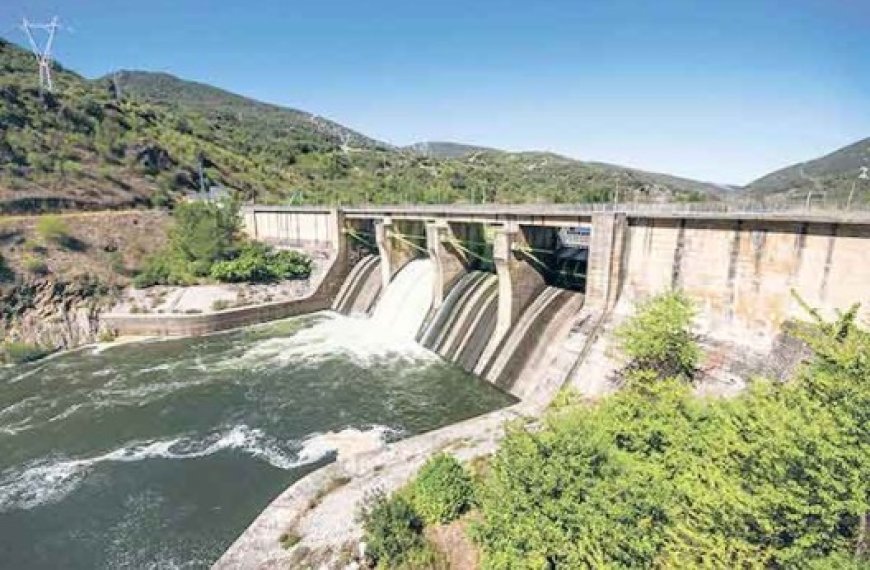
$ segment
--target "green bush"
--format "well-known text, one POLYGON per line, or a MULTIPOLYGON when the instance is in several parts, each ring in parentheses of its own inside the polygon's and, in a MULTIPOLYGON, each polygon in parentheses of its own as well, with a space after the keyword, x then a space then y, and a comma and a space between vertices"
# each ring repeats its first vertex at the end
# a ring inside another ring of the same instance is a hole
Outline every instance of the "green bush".
POLYGON ((49 271, 48 267, 43 259, 29 255, 26 255, 23 260, 23 264, 26 270, 31 273, 37 275, 46 275, 49 271))
POLYGON ((14 279, 14 273, 7 263, 4 257, 0 254, 0 283, 10 281, 14 279))
POLYGON ((145 288, 162 284, 170 284, 178 277, 174 273, 166 252, 158 252, 146 259, 143 266, 133 279, 134 286, 138 288, 145 288))
POLYGON ((16 364, 20 364, 34 361, 44 357, 51 352, 49 349, 36 344, 20 342, 9 342, 0 345, 0 360, 7 363, 16 364))
POLYGON ((474 485, 468 472, 452 455, 441 453, 428 460, 410 486, 409 496, 414 509, 422 518, 426 524, 441 524, 451 522, 470 509, 474 503, 474 485))
POLYGON ((549 414, 540 427, 513 426, 501 446, 478 493, 483 518, 475 533, 484 550, 484 568, 812 568, 867 567, 868 530, 860 521, 870 513, 870 332, 858 326, 853 309, 835 323, 817 322, 800 333, 816 353, 811 363, 789 383, 756 381, 747 392, 733 399, 699 399, 681 379, 667 379, 627 388, 594 405, 568 406, 549 414))
POLYGON ((362 524, 366 546, 366 555, 373 566, 380 568, 396 568, 407 564, 413 560, 419 551, 425 549, 426 543, 423 536, 423 522, 410 503, 401 493, 390 497, 379 491, 367 498, 359 517, 362 524))
POLYGON ((57 243, 61 243, 69 234, 69 230, 65 221, 57 215, 44 215, 39 218, 36 225, 36 230, 39 236, 45 241, 49 241, 57 243))
POLYGON ((173 212, 174 223, 169 232, 169 243, 164 249, 155 253, 146 260, 133 282, 135 287, 148 287, 159 284, 176 285, 187 285, 195 283, 198 279, 209 275, 213 264, 220 260, 232 259, 237 256, 240 240, 240 221, 237 204, 231 201, 217 202, 195 202, 180 204, 173 212))
POLYGON ((212 278, 224 282, 268 282, 282 279, 303 278, 309 276, 311 271, 311 258, 305 254, 293 251, 276 251, 263 244, 252 242, 245 244, 236 258, 229 260, 217 262, 211 266, 210 274, 212 278))
MULTIPOLYGON (((688 380, 692 378, 700 360, 701 353, 692 333, 692 324, 695 314, 695 309, 691 301, 680 292, 669 292, 656 296, 639 306, 636 314, 616 330, 616 338, 620 341, 622 349, 631 360, 629 370, 641 370, 652 371, 661 377, 676 377, 688 380)), ((650 377, 642 374, 641 379, 650 377)))
POLYGON ((198 277, 207 275, 212 264, 218 261, 235 257, 239 241, 241 222, 237 204, 230 201, 222 202, 192 202, 179 205, 173 212, 174 223, 169 233, 170 256, 185 266, 186 271, 198 277))

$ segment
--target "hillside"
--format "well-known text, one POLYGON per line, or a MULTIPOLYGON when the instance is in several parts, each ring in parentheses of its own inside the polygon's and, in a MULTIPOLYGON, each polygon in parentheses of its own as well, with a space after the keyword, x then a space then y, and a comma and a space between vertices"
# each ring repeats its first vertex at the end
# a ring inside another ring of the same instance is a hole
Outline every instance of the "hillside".
POLYGON ((161 73, 127 71, 91 81, 57 65, 55 93, 40 97, 32 55, 0 38, 0 212, 22 212, 58 208, 90 209, 166 203, 200 187, 200 159, 206 185, 220 185, 236 191, 241 198, 273 203, 288 202, 320 203, 497 201, 502 202, 576 202, 610 200, 618 186, 621 198, 653 201, 705 199, 717 193, 714 185, 610 165, 578 161, 546 153, 511 153, 489 150, 454 157, 426 156, 412 150, 397 149, 309 113, 254 101, 204 84, 186 81, 161 73))
POLYGON ((256 134, 261 141, 276 145, 283 139, 292 139, 296 145, 294 150, 299 151, 305 144, 314 149, 329 149, 342 144, 360 148, 385 148, 389 146, 331 121, 300 110, 282 107, 250 99, 206 84, 183 80, 166 73, 123 70, 100 79, 105 82, 112 80, 120 87, 122 94, 153 103, 164 105, 184 112, 195 111, 217 122, 238 122, 245 130, 256 134))
POLYGON ((490 152, 498 152, 497 149, 480 146, 461 143, 440 141, 423 141, 402 148, 404 150, 424 156, 438 158, 462 158, 475 153, 490 152))
MULTIPOLYGON (((774 197, 785 200, 804 200, 810 190, 827 193, 827 200, 838 203, 845 202, 862 167, 870 167, 870 137, 859 141, 816 159, 783 168, 756 180, 746 186, 745 190, 755 197, 774 197)), ((854 203, 870 203, 870 180, 858 180, 854 203)))

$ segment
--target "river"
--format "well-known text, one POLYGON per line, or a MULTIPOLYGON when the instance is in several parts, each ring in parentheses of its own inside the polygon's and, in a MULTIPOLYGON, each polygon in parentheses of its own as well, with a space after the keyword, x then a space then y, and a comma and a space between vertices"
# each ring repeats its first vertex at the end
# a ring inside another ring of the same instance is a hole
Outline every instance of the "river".
POLYGON ((407 339, 393 336, 368 320, 321 313, 204 337, 145 341, 107 347, 88 347, 25 366, 0 368, 0 565, 4 568, 201 568, 211 564, 282 489, 333 457, 335 439, 395 440, 511 404, 512 398, 444 361, 407 339))

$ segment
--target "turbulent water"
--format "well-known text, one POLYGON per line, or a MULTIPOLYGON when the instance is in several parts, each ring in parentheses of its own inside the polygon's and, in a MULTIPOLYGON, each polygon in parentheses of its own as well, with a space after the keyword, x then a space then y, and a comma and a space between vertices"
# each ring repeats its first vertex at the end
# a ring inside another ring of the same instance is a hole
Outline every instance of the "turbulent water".
MULTIPOLYGON (((382 312, 380 318, 397 326, 372 327, 372 322, 324 313, 207 337, 133 343, 100 350, 89 348, 23 367, 0 369, 0 566, 7 568, 195 568, 209 566, 279 491, 331 457, 337 439, 392 439, 424 431, 508 404, 510 398, 410 342, 404 330, 413 326, 399 313, 382 312)), ((406 274, 420 280, 431 270, 419 267, 406 274)))

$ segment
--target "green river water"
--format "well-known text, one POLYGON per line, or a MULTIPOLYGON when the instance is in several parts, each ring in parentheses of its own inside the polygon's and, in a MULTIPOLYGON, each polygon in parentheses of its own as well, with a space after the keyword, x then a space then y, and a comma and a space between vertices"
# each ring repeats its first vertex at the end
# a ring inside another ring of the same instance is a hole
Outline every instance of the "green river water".
POLYGON ((138 342, 101 349, 90 347, 26 366, 0 368, 0 568, 199 568, 211 565, 267 504, 287 486, 334 456, 323 434, 355 429, 372 438, 391 440, 412 435, 511 404, 511 397, 439 359, 415 344, 385 335, 365 320, 323 313, 206 337, 138 342))

